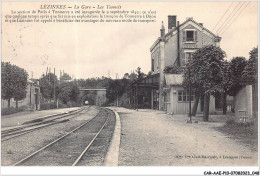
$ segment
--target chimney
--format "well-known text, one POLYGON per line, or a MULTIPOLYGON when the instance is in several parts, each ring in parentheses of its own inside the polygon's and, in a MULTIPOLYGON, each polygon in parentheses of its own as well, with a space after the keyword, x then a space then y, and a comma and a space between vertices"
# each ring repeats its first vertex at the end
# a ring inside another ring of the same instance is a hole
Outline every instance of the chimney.
POLYGON ((168 31, 169 31, 174 28, 176 27, 176 15, 169 15, 168 18, 168 31))
POLYGON ((165 36, 165 30, 164 25, 162 20, 162 25, 160 30, 161 32, 161 38, 164 38, 165 36))

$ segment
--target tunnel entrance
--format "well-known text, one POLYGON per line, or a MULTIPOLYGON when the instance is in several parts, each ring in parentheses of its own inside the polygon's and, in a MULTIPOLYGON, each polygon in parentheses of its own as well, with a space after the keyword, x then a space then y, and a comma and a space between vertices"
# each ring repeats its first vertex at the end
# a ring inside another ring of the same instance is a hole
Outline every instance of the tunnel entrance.
POLYGON ((84 105, 95 105, 95 95, 91 94, 88 94, 84 95, 81 99, 81 104, 80 102, 81 106, 84 105))
POLYGON ((79 89, 80 93, 78 97, 78 102, 81 106, 86 105, 92 105, 103 106, 106 102, 107 101, 106 96, 106 89, 93 89, 81 88, 79 89))

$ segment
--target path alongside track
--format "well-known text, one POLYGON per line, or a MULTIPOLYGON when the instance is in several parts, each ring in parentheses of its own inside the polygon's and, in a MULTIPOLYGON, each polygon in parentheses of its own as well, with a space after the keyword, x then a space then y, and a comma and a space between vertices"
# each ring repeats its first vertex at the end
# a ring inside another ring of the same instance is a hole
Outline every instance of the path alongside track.
POLYGON ((119 165, 122 166, 252 166, 257 165, 257 152, 252 151, 246 146, 226 135, 213 128, 224 124, 224 122, 202 122, 189 124, 185 122, 189 119, 186 115, 168 115, 160 111, 138 109, 139 111, 125 109, 123 108, 114 108, 119 113, 121 120, 121 135, 119 159, 119 165))

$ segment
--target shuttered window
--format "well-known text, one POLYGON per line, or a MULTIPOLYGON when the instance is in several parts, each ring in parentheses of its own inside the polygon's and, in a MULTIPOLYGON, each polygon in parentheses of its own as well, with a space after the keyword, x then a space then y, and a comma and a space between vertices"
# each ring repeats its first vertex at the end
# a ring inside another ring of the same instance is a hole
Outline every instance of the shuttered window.
POLYGON ((183 42, 197 42, 198 40, 198 35, 196 30, 186 30, 184 31, 183 32, 183 42))
POLYGON ((183 42, 186 42, 186 31, 184 29, 183 34, 183 42))
POLYGON ((194 41, 197 42, 198 40, 198 38, 197 31, 194 31, 194 41))

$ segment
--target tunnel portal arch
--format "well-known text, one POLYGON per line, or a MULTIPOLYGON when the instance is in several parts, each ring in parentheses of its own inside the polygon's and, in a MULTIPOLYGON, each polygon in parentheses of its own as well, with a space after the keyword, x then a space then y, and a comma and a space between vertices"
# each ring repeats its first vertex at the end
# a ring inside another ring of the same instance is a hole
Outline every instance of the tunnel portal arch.
POLYGON ((81 102, 79 102, 81 106, 85 105, 85 101, 88 101, 89 103, 89 105, 93 105, 102 106, 107 102, 106 95, 106 89, 92 89, 80 88, 79 90, 80 92, 79 97, 79 101, 81 102))

